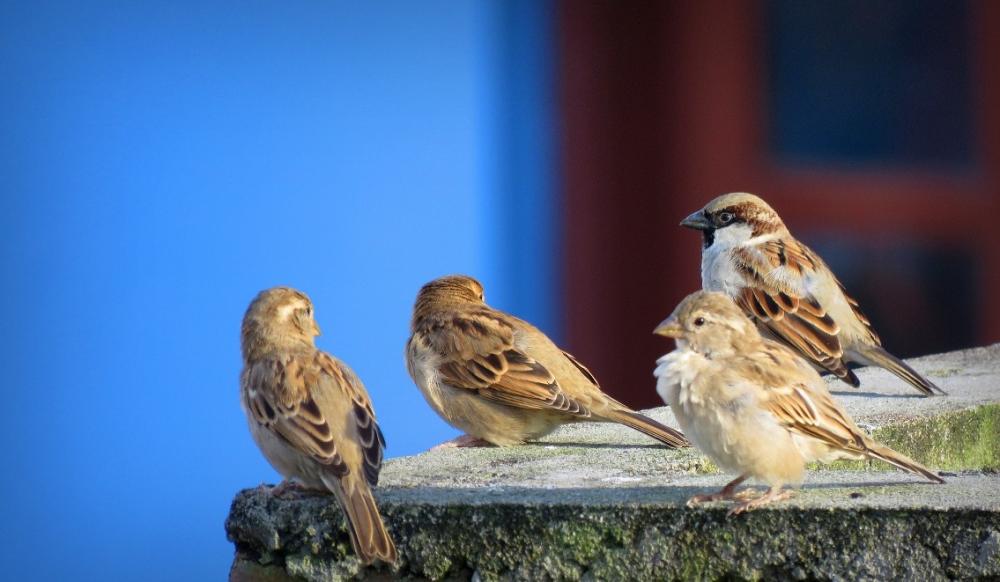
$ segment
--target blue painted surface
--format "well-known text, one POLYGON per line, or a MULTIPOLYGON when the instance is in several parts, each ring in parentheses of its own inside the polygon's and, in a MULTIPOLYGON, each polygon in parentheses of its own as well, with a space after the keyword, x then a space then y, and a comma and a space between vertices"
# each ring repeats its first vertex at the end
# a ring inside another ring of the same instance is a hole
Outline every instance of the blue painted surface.
POLYGON ((489 256, 495 261, 492 265, 506 284, 499 295, 488 290, 488 300, 499 305, 515 306, 520 316, 530 321, 557 340, 562 336, 561 271, 562 239, 556 144, 558 132, 555 104, 553 39, 554 35, 554 7, 552 2, 531 0, 510 0, 489 4, 491 15, 487 20, 491 40, 489 46, 491 90, 486 92, 492 142, 498 146, 490 158, 488 196, 491 236, 500 248, 489 256))
POLYGON ((324 334, 317 343, 350 363, 368 385, 389 442, 389 456, 411 454, 456 434, 429 410, 405 373, 402 357, 412 299, 422 282, 441 274, 465 271, 484 280, 491 303, 528 317, 557 335, 556 277, 552 277, 555 205, 546 37, 548 3, 331 3, 3 3, 0 8, 0 225, 6 323, 1 334, 4 361, 2 548, 5 574, 19 580, 223 580, 232 555, 222 527, 234 491, 277 478, 251 443, 237 397, 239 323, 247 303, 260 288, 290 284, 311 293, 324 334))

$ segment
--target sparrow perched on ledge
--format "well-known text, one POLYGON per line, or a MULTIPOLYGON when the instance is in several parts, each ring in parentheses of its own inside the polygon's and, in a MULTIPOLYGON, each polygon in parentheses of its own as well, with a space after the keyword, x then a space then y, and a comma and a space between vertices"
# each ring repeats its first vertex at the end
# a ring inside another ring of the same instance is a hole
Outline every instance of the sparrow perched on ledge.
POLYGON ((847 365, 848 361, 885 368, 927 396, 946 393, 882 347, 880 339, 854 299, 847 295, 844 288, 820 257, 792 236, 776 212, 759 197, 746 193, 732 193, 718 197, 683 220, 681 226, 703 231, 702 268, 703 290, 723 292, 736 302, 765 335, 787 345, 820 369, 830 372, 856 388, 861 383, 847 365))
POLYGON ((329 491, 334 494, 345 514, 354 551, 367 564, 378 558, 390 564, 397 559, 396 549, 383 523, 370 488, 377 483, 385 444, 367 393, 361 381, 347 365, 314 347, 314 337, 321 333, 314 319, 312 302, 305 294, 287 287, 276 287, 262 292, 252 301, 243 319, 241 341, 244 366, 241 377, 241 400, 254 440, 270 464, 287 479, 298 481, 309 488, 329 491))
POLYGON ((825 383, 809 364, 783 345, 764 338, 742 311, 725 294, 700 291, 686 297, 654 333, 676 339, 677 348, 657 361, 657 392, 671 408, 684 431, 694 444, 726 471, 739 475, 716 494, 693 496, 688 505, 714 500, 745 499, 746 492, 736 493, 735 488, 751 476, 771 486, 763 496, 736 504, 729 514, 740 513, 788 497, 790 492, 782 491, 783 485, 801 483, 806 463, 816 461, 828 462, 839 459, 878 459, 938 483, 944 482, 937 474, 913 460, 871 440, 830 396, 825 383))
POLYGON ((424 285, 416 299, 406 351, 407 369, 432 408, 449 423, 469 435, 456 441, 461 445, 489 443, 502 446, 520 444, 548 434, 560 424, 583 420, 617 422, 644 433, 671 447, 682 447, 688 444, 682 434, 632 410, 602 392, 593 375, 573 357, 559 348, 543 333, 525 321, 489 307, 484 301, 482 284, 470 277, 455 275, 439 278, 424 285))

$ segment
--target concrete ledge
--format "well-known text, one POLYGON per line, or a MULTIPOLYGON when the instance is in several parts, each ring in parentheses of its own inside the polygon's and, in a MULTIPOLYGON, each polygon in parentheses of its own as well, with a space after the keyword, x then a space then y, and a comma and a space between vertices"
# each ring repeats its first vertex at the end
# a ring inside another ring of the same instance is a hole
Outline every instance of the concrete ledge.
MULTIPOLYGON (((232 580, 333 580, 350 578, 511 579, 527 580, 721 578, 890 578, 931 579, 1000 576, 1000 405, 1000 345, 912 360, 913 367, 936 378, 949 397, 925 399, 882 370, 861 370, 862 392, 838 383, 830 384, 852 415, 884 442, 934 467, 953 472, 946 485, 934 485, 874 463, 845 463, 809 474, 804 488, 791 501, 729 520, 722 505, 687 510, 683 502, 693 494, 719 487, 728 479, 695 450, 669 451, 625 427, 584 423, 559 430, 539 444, 510 449, 447 450, 387 461, 377 495, 402 557, 395 572, 384 567, 363 569, 352 556, 339 509, 331 497, 301 493, 277 499, 261 489, 244 490, 236 496, 225 528, 237 547, 232 580)), ((668 408, 653 410, 654 416, 676 427, 668 408)))

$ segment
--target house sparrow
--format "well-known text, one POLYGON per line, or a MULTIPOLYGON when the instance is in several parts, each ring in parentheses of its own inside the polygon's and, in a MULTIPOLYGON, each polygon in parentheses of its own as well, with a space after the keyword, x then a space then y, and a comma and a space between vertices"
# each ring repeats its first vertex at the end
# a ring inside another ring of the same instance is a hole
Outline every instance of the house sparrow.
POLYGON ((469 435, 456 440, 457 445, 492 444, 502 446, 521 444, 549 433, 560 424, 584 420, 618 422, 654 438, 672 448, 689 445, 682 434, 632 410, 602 392, 595 378, 582 364, 556 346, 547 336, 527 322, 490 307, 485 303, 482 284, 470 277, 454 275, 440 278, 425 284, 417 296, 406 353, 408 371, 432 408, 448 422, 469 435))
POLYGON ((703 231, 702 284, 704 290, 723 292, 736 302, 765 335, 787 345, 820 369, 830 372, 856 388, 860 385, 858 378, 847 366, 848 361, 885 368, 910 384, 926 396, 945 392, 883 348, 868 319, 820 257, 792 236, 775 211, 759 197, 746 193, 732 193, 718 197, 683 220, 680 225, 703 231))
POLYGON ((382 521, 370 488, 377 483, 385 444, 368 395, 361 381, 347 365, 315 347, 314 338, 320 331, 313 317, 313 305, 305 294, 287 287, 275 287, 261 292, 250 304, 242 323, 241 345, 244 365, 241 377, 241 402, 254 440, 270 464, 288 480, 295 480, 309 488, 329 491, 335 495, 346 517, 354 552, 367 564, 377 558, 392 564, 396 559, 396 549, 382 521))
POLYGON ((682 428, 695 445, 726 471, 739 475, 718 493, 692 497, 689 506, 708 501, 746 498, 746 492, 737 493, 734 488, 751 476, 771 486, 764 495, 734 505, 729 514, 739 513, 791 496, 782 486, 801 482, 806 463, 842 459, 878 459, 938 483, 944 482, 937 474, 909 458, 873 441, 854 423, 828 392, 826 384, 809 364, 784 345, 762 337, 756 327, 730 299, 723 293, 700 291, 686 297, 654 333, 676 339, 676 349, 657 361, 657 393, 670 405, 682 428))

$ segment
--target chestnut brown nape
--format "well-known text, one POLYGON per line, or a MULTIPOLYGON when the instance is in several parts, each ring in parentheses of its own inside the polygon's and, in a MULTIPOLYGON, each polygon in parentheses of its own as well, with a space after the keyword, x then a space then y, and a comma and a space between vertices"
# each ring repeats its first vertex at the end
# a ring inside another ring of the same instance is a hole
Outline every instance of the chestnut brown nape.
MULTIPOLYGON (((758 196, 742 192, 721 195, 709 202, 703 209, 707 216, 715 217, 723 213, 729 213, 737 218, 731 222, 738 222, 749 224, 754 227, 755 235, 780 229, 784 224, 777 213, 768 203, 758 196)), ((720 223, 715 226, 724 226, 720 223)))
POLYGON ((721 195, 713 199, 705 205, 704 210, 711 213, 717 212, 723 209, 731 207, 756 207, 774 212, 770 205, 757 195, 744 192, 735 192, 721 195))

